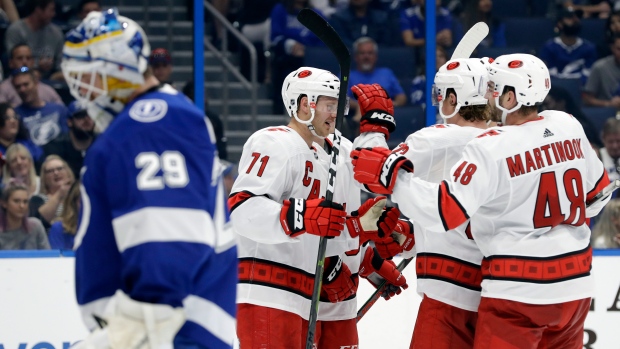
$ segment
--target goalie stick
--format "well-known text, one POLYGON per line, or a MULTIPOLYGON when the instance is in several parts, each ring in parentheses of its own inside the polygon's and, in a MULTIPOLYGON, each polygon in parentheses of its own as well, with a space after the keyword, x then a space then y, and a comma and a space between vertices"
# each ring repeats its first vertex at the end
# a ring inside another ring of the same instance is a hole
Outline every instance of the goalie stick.
MULTIPOLYGON (((357 312, 357 322, 359 322, 362 318, 368 311, 380 298, 382 294, 387 286, 387 282, 385 279, 377 288, 371 296, 357 312)), ((616 179, 609 184, 604 188, 597 194, 587 203, 587 208, 588 207, 601 201, 611 194, 620 187, 620 180, 616 179)), ((398 264, 397 269, 402 272, 407 265, 412 261, 412 258, 408 259, 405 259, 398 264)))
MULTIPOLYGON (((480 43, 489 34, 489 29, 487 24, 483 22, 478 22, 468 30, 459 42, 454 51, 450 59, 469 58, 473 52, 480 43)), ((377 302, 381 295, 385 290, 386 286, 386 282, 384 280, 373 294, 357 312, 357 322, 359 322, 372 306, 377 302)), ((397 269, 402 272, 411 261, 411 259, 404 259, 397 267, 397 269)))
MULTIPOLYGON (((349 78, 351 58, 348 49, 340 37, 329 23, 322 17, 314 11, 306 8, 301 10, 297 16, 297 20, 317 36, 330 50, 335 56, 338 62, 340 69, 340 82, 334 139, 328 176, 328 180, 326 192, 326 201, 332 202, 335 185, 337 166, 341 140, 342 136, 340 130, 343 122, 349 78)), ((314 283, 306 342, 306 349, 312 349, 314 346, 314 338, 318 313, 320 291, 322 286, 322 282, 327 241, 323 236, 319 241, 319 247, 315 274, 314 283)))

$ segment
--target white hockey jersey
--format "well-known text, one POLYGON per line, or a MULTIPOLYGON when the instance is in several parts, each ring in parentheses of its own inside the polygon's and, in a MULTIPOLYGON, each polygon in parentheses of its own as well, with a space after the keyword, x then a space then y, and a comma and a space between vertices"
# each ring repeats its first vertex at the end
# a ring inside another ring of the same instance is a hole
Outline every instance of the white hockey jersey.
MULTIPOLYGON (((321 164, 317 151, 324 151, 315 147, 309 148, 301 136, 290 127, 280 126, 260 130, 253 134, 245 144, 239 166, 239 176, 235 182, 228 202, 231 209, 231 221, 238 238, 239 280, 237 302, 253 304, 292 312, 308 320, 317 259, 319 236, 303 234, 293 238, 285 234, 280 224, 280 214, 283 200, 294 198, 310 199, 324 197, 327 180, 327 167, 321 164)), ((339 255, 357 246, 345 230, 341 235, 328 241, 326 256, 339 255)), ((337 314, 320 309, 321 319, 335 319, 337 314)), ((346 192, 339 189, 337 183, 334 201, 339 202, 346 192)), ((349 212, 359 207, 359 197, 355 205, 346 205, 349 212)))
MULTIPOLYGON (((480 264, 483 256, 476 245, 471 234, 469 222, 464 223, 445 234, 440 234, 436 231, 429 230, 416 219, 416 213, 410 217, 414 225, 415 249, 410 253, 402 253, 405 258, 416 256, 417 292, 447 304, 470 311, 477 311, 480 300, 481 283, 482 279, 480 264)), ((484 131, 478 128, 439 124, 424 128, 412 134, 393 150, 407 157, 414 165, 414 177, 437 184, 450 177, 452 168, 460 158, 466 144, 484 131)), ((371 143, 376 146, 381 146, 380 139, 384 138, 364 134, 357 143, 361 146, 371 143)))
POLYGON ((585 203, 609 183, 606 171, 591 147, 579 122, 565 112, 547 111, 540 114, 539 118, 520 125, 489 129, 470 142, 465 148, 462 157, 452 169, 449 178, 439 184, 423 181, 401 170, 391 199, 398 203, 404 214, 413 217, 430 231, 444 231, 458 227, 470 218, 471 232, 484 257, 482 264, 482 296, 506 299, 533 304, 551 304, 592 297, 590 230, 585 222, 586 218, 598 214, 608 199, 587 209, 585 203))

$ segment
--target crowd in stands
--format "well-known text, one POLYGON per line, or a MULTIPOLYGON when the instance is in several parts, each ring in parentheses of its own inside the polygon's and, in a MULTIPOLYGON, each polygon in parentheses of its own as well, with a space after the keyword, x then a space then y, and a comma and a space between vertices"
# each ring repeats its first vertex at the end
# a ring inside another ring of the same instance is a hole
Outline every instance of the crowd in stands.
MULTIPOLYGON (((58 88, 64 83, 60 67, 65 32, 92 11, 102 9, 98 0, 82 0, 69 17, 60 24, 55 17, 60 0, 27 0, 18 7, 12 0, 0 0, 0 26, 4 40, 0 50, 0 151, 2 155, 2 182, 0 196, 0 249, 71 249, 75 235, 79 205, 79 174, 87 148, 97 139, 97 127, 84 109, 58 88)), ((477 22, 484 21, 491 31, 473 55, 479 57, 521 52, 534 53, 546 62, 553 78, 552 88, 541 109, 563 110, 571 114, 581 122, 592 145, 598 151, 612 179, 620 178, 620 1, 579 0, 436 0, 436 70, 448 60, 463 34, 477 22)), ((424 72, 425 5, 433 1, 415 0, 210 0, 264 55, 259 55, 259 81, 272 86, 273 114, 283 114, 280 91, 285 75, 303 65, 324 68, 338 74, 338 66, 321 41, 296 20, 296 15, 303 8, 310 7, 326 17, 349 47, 353 62, 349 84, 380 83, 394 100, 397 118, 424 118, 426 79, 424 72)), ((620 248, 620 198, 612 201, 593 225, 593 246, 600 248, 620 248)), ((172 81, 173 63, 171 52, 164 48, 154 48, 149 61, 154 75, 162 82, 170 83, 193 100, 193 82, 172 81)), ((210 109, 205 95, 206 113, 213 124, 220 158, 227 159, 225 129, 217 113, 210 109)), ((360 116, 354 99, 351 95, 351 106, 347 121, 350 138, 360 116)), ((234 164, 224 162, 225 179, 231 187, 234 180, 234 164)), ((213 42, 219 47, 223 28, 214 24, 213 42)), ((241 72, 249 72, 241 51, 241 72)), ((415 132, 413 128, 399 131, 403 135, 415 132)))

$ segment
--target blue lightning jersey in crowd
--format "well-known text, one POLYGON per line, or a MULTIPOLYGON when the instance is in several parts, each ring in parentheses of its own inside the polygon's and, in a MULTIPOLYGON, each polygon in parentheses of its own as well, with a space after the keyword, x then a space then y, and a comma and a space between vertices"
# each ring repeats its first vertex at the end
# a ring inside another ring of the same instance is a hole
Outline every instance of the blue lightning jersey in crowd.
POLYGON ((595 45, 588 41, 578 37, 576 42, 573 46, 568 46, 563 43, 559 37, 557 37, 547 41, 539 53, 539 58, 543 60, 548 67, 550 75, 556 77, 566 79, 581 79, 584 85, 589 76, 591 67, 597 58, 597 54, 595 45))
POLYGON ((184 308, 187 320, 178 335, 211 349, 231 348, 235 333, 237 258, 233 233, 228 227, 228 212, 211 127, 201 111, 169 85, 143 94, 126 106, 88 151, 82 170, 81 205, 80 220, 75 242, 76 256, 76 294, 85 320, 91 329, 96 326, 95 317, 100 314, 118 288, 137 301, 161 304, 184 308))

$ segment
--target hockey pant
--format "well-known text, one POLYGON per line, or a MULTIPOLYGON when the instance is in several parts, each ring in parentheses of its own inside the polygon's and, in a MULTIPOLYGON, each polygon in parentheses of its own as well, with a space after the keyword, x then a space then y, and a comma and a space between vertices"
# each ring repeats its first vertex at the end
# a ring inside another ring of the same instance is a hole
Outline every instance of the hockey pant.
POLYGON ((476 322, 478 316, 476 312, 469 311, 452 306, 428 297, 425 294, 419 308, 413 335, 409 349, 473 349, 476 322))
POLYGON ((583 340, 584 324, 590 305, 590 298, 582 299, 563 303, 542 305, 529 304, 508 300, 483 297, 480 304, 474 349, 583 349, 583 340))
MULTIPOLYGON (((296 314, 272 308, 248 304, 238 304, 237 325, 237 334, 241 349, 305 349, 308 321, 296 314)), ((315 348, 320 349, 357 349, 358 341, 356 322, 356 318, 348 320, 338 321, 318 321, 315 334, 315 348)))

